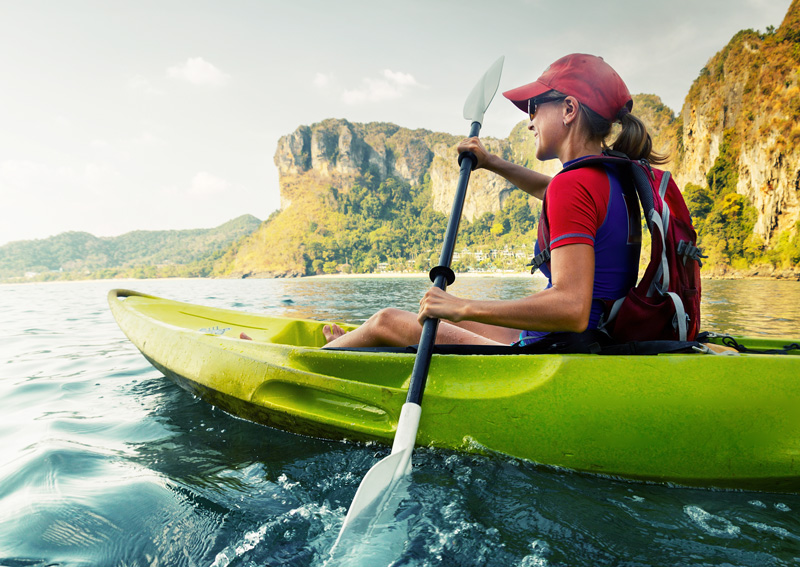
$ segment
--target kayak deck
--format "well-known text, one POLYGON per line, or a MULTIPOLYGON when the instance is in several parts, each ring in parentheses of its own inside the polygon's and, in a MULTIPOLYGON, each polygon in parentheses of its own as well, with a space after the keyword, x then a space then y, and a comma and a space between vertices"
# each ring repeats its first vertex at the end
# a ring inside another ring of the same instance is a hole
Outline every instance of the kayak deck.
MULTIPOLYGON (((694 485, 800 492, 800 351, 787 355, 746 354, 735 356, 676 354, 653 356, 544 355, 433 355, 417 444, 464 451, 499 453, 543 464, 621 477, 694 485)), ((392 443, 415 355, 404 353, 333 351, 323 349, 322 322, 273 317, 188 304, 123 290, 111 290, 108 302, 122 330, 155 367, 193 393, 237 416, 296 433, 335 439, 392 443), (242 331, 254 340, 239 340, 242 331)), ((791 341, 776 339, 736 339, 750 348, 779 348, 791 341)))

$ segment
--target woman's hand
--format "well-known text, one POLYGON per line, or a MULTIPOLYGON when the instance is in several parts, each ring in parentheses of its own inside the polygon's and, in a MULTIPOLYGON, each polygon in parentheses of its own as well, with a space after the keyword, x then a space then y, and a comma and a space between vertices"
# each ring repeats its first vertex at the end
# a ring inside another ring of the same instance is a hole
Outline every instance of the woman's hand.
POLYGON ((476 168, 482 168, 499 175, 518 188, 535 197, 542 199, 547 186, 552 181, 550 177, 522 166, 510 162, 495 154, 489 153, 478 137, 473 137, 462 140, 457 147, 459 155, 463 152, 472 152, 476 157, 477 161, 476 168))
POLYGON ((457 150, 459 155, 464 152, 471 152, 476 156, 477 160, 476 168, 485 168, 492 156, 486 149, 478 137, 471 137, 473 138, 468 138, 459 143, 457 150))
POLYGON ((424 323, 425 319, 430 318, 435 318, 448 320, 454 322, 458 322, 463 320, 463 312, 466 304, 466 300, 454 296, 436 287, 431 287, 426 293, 420 301, 420 308, 418 314, 418 320, 420 324, 424 323))

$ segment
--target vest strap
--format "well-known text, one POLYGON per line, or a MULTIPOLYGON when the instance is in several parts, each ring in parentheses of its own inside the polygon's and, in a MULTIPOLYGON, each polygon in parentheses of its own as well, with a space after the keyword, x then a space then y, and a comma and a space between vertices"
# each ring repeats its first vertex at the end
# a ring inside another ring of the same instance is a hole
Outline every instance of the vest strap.
POLYGON ((548 247, 532 258, 530 263, 526 266, 532 266, 530 274, 533 274, 544 264, 550 261, 551 257, 550 249, 548 247))

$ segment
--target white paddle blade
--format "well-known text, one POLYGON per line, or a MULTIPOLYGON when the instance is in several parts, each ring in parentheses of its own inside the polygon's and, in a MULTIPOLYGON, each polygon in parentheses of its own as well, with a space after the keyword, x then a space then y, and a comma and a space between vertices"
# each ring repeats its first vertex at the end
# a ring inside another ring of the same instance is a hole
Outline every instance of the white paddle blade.
POLYGON ((363 529, 363 522, 355 522, 367 509, 374 517, 380 512, 379 508, 387 501, 394 487, 399 479, 409 474, 411 470, 411 458, 415 442, 421 415, 421 407, 417 404, 407 402, 402 406, 391 454, 380 461, 367 472, 358 489, 351 504, 334 547, 335 550, 340 541, 351 536, 353 531, 357 533, 363 529), (358 527, 354 528, 354 521, 358 527))
POLYGON ((473 89, 465 103, 464 110, 464 118, 472 122, 483 123, 484 115, 497 91, 501 77, 504 60, 504 56, 501 56, 486 72, 478 83, 473 89))
POLYGON ((350 536, 350 532, 354 522, 360 525, 357 521, 367 509, 373 517, 377 515, 377 510, 390 494, 397 480, 407 474, 411 467, 411 454, 414 447, 410 447, 401 451, 393 453, 381 460, 368 471, 360 485, 351 504, 334 547, 335 549, 340 541, 350 536))

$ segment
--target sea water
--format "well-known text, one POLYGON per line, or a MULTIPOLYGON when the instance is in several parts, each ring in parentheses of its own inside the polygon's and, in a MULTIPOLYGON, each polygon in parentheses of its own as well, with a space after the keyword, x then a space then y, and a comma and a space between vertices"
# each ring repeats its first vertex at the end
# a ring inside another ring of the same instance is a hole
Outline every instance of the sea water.
MULTIPOLYGON (((111 287, 126 287, 172 299, 262 313, 359 323, 383 305, 413 309, 429 283, 424 279, 316 279, 291 280, 189 280, 109 281, 0 285, 0 566, 329 566, 328 555, 362 476, 389 451, 383 446, 326 441, 275 430, 235 418, 182 390, 151 367, 115 325, 104 298, 111 287)), ((422 448, 414 450, 414 469, 393 520, 375 535, 361 565, 522 566, 800 566, 800 499, 799 495, 696 489, 624 481, 542 467, 523 461, 422 448)), ((705 329, 770 336, 800 336, 800 283, 785 281, 705 281, 703 311, 705 329)), ((514 297, 542 288, 535 278, 460 278, 450 290, 464 296, 488 298, 514 297)))

